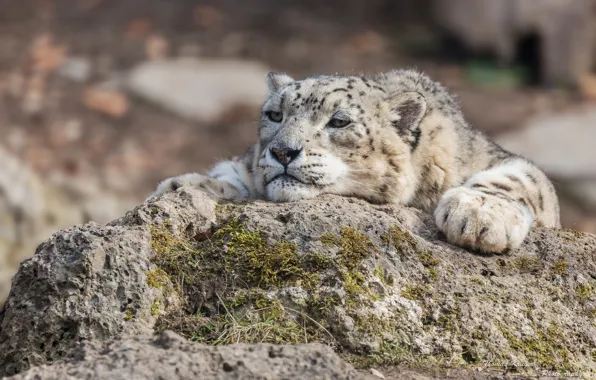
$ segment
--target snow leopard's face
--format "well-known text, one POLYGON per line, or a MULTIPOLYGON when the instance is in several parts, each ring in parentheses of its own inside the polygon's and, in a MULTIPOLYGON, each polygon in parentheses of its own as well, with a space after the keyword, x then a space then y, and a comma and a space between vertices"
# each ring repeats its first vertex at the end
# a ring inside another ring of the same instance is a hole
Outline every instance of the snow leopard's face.
POLYGON ((424 99, 416 93, 405 98, 394 94, 387 94, 382 85, 372 79, 344 76, 326 76, 309 78, 297 81, 283 74, 269 74, 270 96, 263 106, 261 115, 259 153, 255 176, 257 187, 267 199, 275 201, 291 201, 314 197, 323 193, 356 196, 375 202, 403 201, 412 195, 412 169, 410 161, 411 154, 418 144, 420 136, 419 129, 411 128, 404 123, 418 125, 424 110, 424 99), (412 113, 421 117, 412 118, 412 113))

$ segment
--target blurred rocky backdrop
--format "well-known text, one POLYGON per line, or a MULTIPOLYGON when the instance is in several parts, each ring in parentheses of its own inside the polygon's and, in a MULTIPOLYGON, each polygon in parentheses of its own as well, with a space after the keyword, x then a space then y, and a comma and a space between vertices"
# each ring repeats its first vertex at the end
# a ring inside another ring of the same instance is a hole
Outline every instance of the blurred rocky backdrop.
POLYGON ((563 220, 566 227, 596 232, 596 142, 595 4, 593 0, 546 1, 464 0, 347 0, 319 1, 259 0, 248 2, 237 0, 202 1, 184 0, 0 0, 0 303, 10 289, 10 279, 20 261, 34 253, 36 245, 58 229, 92 220, 103 223, 121 215, 144 198, 160 179, 184 172, 205 170, 217 160, 241 153, 255 140, 258 110, 266 91, 264 77, 269 70, 284 71, 298 77, 317 73, 367 73, 412 65, 429 73, 456 92, 470 121, 514 151, 528 155, 552 175, 563 198, 563 220))

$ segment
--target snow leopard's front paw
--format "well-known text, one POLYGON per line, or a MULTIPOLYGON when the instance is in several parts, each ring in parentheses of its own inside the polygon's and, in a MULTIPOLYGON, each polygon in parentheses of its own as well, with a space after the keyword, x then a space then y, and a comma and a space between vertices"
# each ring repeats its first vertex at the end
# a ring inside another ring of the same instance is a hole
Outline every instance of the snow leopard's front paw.
POLYGON ((487 194, 475 189, 464 187, 457 187, 446 192, 441 199, 435 211, 435 219, 438 227, 446 236, 450 243, 463 247, 487 253, 503 253, 520 246, 525 238, 533 222, 533 218, 527 207, 502 195, 487 194))
POLYGON ((243 194, 234 186, 228 182, 218 180, 210 177, 195 173, 190 173, 175 177, 169 178, 161 182, 156 189, 147 199, 165 194, 169 192, 173 192, 182 187, 189 186, 201 189, 218 198, 229 200, 242 199, 247 197, 243 194))

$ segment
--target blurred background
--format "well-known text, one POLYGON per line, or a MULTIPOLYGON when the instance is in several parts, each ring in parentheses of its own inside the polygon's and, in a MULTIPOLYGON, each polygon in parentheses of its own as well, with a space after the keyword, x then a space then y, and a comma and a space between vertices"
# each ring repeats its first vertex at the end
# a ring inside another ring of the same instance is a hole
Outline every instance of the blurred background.
POLYGON ((143 200, 161 179, 190 171, 206 171, 216 160, 243 153, 256 139, 258 111, 266 93, 264 77, 269 70, 284 71, 296 77, 327 73, 366 74, 393 68, 414 67, 425 71, 457 94, 469 121, 511 150, 533 159, 554 178, 562 199, 562 216, 565 227, 596 233, 596 0, 251 0, 20 0, 0 0, 0 304, 10 288, 10 279, 20 261, 33 254, 36 246, 58 229, 90 221, 104 223, 120 216, 143 200))

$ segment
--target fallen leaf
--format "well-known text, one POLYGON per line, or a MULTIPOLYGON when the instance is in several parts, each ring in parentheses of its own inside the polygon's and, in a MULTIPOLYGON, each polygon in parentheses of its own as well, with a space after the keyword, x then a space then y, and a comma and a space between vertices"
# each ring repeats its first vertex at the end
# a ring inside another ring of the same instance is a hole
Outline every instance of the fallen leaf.
POLYGON ((116 90, 99 88, 97 87, 89 87, 83 93, 83 97, 82 99, 84 106, 90 109, 104 114, 114 118, 121 118, 127 113, 130 107, 129 101, 126 95, 116 90))

